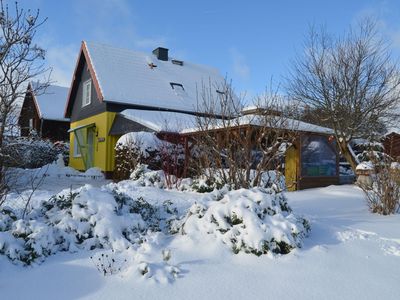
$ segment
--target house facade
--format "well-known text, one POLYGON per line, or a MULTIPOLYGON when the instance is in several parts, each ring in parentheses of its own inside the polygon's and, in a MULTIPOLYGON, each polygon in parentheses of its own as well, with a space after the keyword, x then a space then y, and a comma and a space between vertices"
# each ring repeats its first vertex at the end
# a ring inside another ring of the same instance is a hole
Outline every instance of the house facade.
MULTIPOLYGON (((117 141, 123 134, 134 131, 152 131, 160 133, 176 133, 178 127, 182 128, 187 126, 192 127, 196 116, 202 112, 198 105, 197 96, 203 85, 216 85, 223 84, 224 79, 216 69, 179 60, 169 57, 168 49, 158 48, 151 53, 145 53, 133 51, 96 43, 82 42, 67 100, 64 117, 70 118, 70 166, 79 170, 86 170, 92 167, 98 167, 105 173, 107 177, 111 177, 114 170, 115 160, 115 145, 117 141)), ((212 93, 217 95, 217 88, 213 88, 212 93)))
POLYGON ((400 129, 397 133, 397 131, 392 131, 384 137, 383 142, 385 152, 393 158, 400 161, 400 129))
POLYGON ((38 94, 34 92, 35 88, 33 83, 29 83, 28 86, 21 109, 18 122, 20 129, 21 136, 29 136, 34 130, 40 137, 54 141, 68 141, 69 137, 69 118, 64 118, 63 111, 68 93, 68 88, 54 85, 49 86, 38 94))

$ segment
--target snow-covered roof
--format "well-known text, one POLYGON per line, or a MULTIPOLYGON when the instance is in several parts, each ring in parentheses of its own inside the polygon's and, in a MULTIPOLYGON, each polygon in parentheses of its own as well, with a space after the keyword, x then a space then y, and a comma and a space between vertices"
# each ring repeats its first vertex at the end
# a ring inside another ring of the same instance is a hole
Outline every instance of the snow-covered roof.
MULTIPOLYGON (((269 127, 291 130, 307 132, 327 134, 332 134, 334 133, 332 129, 300 121, 293 119, 288 118, 284 118, 277 116, 267 116, 267 117, 254 114, 248 114, 235 119, 230 122, 231 126, 243 126, 247 125, 258 126, 262 126, 266 124, 265 120, 270 120, 267 123, 269 127)), ((198 131, 198 128, 194 127, 192 128, 184 129, 181 133, 189 133, 198 131)), ((214 127, 211 129, 218 129, 223 127, 223 125, 218 125, 218 121, 211 125, 214 127)))
POLYGON ((40 118, 55 120, 67 121, 70 119, 64 118, 64 109, 68 94, 69 88, 55 85, 49 85, 45 90, 38 95, 34 95, 35 100, 37 104, 38 111, 40 118))
MULTIPOLYGON (((198 117, 189 114, 172 112, 130 109, 126 109, 121 113, 124 117, 151 129, 157 132, 163 131, 181 133, 193 133, 199 131, 198 124, 198 117)), ((284 129, 307 132, 329 134, 333 134, 333 130, 329 128, 323 127, 293 119, 271 116, 268 118, 271 122, 269 123, 271 127, 277 127, 284 129)), ((263 117, 259 115, 249 114, 232 120, 229 124, 233 127, 246 125, 259 126, 265 124, 263 117)), ((220 121, 216 118, 210 129, 216 129, 223 128, 223 124, 219 125, 220 121)))
POLYGON ((194 64, 184 60, 182 65, 171 62, 173 58, 169 57, 167 61, 158 60, 156 56, 150 53, 144 53, 110 46, 92 42, 85 42, 89 58, 95 74, 102 97, 104 101, 152 107, 162 108, 179 111, 199 112, 197 98, 203 86, 208 87, 212 85, 213 91, 224 84, 224 79, 215 68, 194 64))
POLYGON ((187 130, 188 128, 192 128, 196 127, 197 117, 193 115, 182 113, 159 111, 138 110, 134 109, 127 109, 129 110, 124 110, 121 114, 128 119, 138 123, 153 130, 157 132, 165 131, 166 132, 174 132, 178 133, 187 130))

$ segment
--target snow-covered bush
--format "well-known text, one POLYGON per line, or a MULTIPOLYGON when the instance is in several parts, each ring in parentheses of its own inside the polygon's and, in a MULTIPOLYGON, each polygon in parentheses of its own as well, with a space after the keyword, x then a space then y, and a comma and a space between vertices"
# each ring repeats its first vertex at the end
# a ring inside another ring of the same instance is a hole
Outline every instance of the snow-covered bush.
MULTIPOLYGON (((208 193, 217 190, 226 189, 230 190, 234 187, 225 184, 221 177, 217 175, 217 172, 209 172, 214 175, 200 176, 196 178, 184 178, 180 179, 179 185, 175 186, 174 185, 170 186, 166 183, 166 174, 163 170, 156 171, 149 169, 147 165, 138 164, 131 174, 130 178, 134 183, 135 185, 144 186, 152 186, 160 188, 174 188, 181 191, 191 191, 201 193, 208 193)), ((265 171, 262 175, 260 182, 262 188, 270 188, 278 192, 285 190, 285 177, 277 171, 265 171)), ((228 174, 230 170, 224 170, 224 172, 228 174)), ((253 176, 256 172, 252 172, 253 176)))
POLYGON ((11 209, 3 207, 0 213, 0 253, 6 256, 13 261, 20 261, 25 264, 42 261, 45 257, 61 251, 76 251, 80 249, 90 250, 95 249, 112 249, 116 251, 122 251, 134 245, 142 242, 143 235, 150 231, 166 231, 169 223, 176 218, 171 201, 165 201, 159 206, 153 206, 141 197, 134 199, 121 192, 114 184, 100 189, 88 185, 76 190, 65 190, 54 196, 48 201, 43 202, 41 206, 31 211, 24 219, 11 209))
POLYGON ((122 136, 117 142, 115 149, 116 152, 115 157, 115 166, 114 178, 117 180, 121 180, 128 179, 133 171, 141 164, 146 164, 152 169, 160 169, 160 157, 158 151, 159 140, 155 134, 150 132, 132 132, 122 136))
POLYGON ((357 168, 360 170, 367 170, 371 173, 369 181, 363 182, 359 181, 359 185, 364 191, 369 208, 372 212, 386 215, 400 212, 400 169, 397 163, 386 157, 383 160, 373 159, 367 163, 365 162, 361 163, 357 168))
POLYGON ((53 143, 48 140, 43 140, 39 138, 29 137, 20 137, 6 140, 3 153, 8 157, 7 161, 7 167, 28 168, 38 168, 51 163, 56 160, 59 154, 62 154, 66 163, 69 150, 69 145, 61 142, 53 143))
POLYGON ((130 178, 132 173, 140 165, 145 164, 150 170, 162 170, 164 173, 165 184, 170 188, 177 185, 182 174, 184 163, 184 149, 182 145, 178 143, 176 144, 159 139, 155 133, 147 132, 132 132, 122 136, 117 142, 115 149, 116 151, 116 165, 114 177, 117 180, 122 180, 130 178))
POLYGON ((392 157, 385 153, 383 145, 378 142, 369 142, 363 140, 359 141, 355 141, 353 147, 355 150, 359 163, 356 168, 356 171, 358 176, 357 183, 363 190, 366 196, 366 200, 370 210, 375 213, 383 214, 385 215, 399 212, 400 208, 400 171, 395 167, 395 163, 392 157))
POLYGON ((293 214, 287 203, 286 199, 282 193, 275 193, 272 189, 254 188, 250 190, 242 189, 226 193, 220 201, 209 201, 206 205, 194 204, 183 219, 173 222, 171 231, 189 235, 212 234, 218 240, 229 246, 234 253, 243 252, 258 255, 273 253, 287 254, 293 249, 301 246, 301 242, 310 229, 308 221, 293 214))

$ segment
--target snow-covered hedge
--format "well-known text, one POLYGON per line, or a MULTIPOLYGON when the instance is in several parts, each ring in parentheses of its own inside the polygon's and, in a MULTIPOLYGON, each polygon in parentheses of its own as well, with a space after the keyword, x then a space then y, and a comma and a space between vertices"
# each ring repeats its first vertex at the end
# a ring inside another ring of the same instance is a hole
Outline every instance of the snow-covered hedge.
MULTIPOLYGON (((211 175, 206 177, 202 176, 194 179, 190 178, 174 178, 180 181, 178 185, 172 187, 181 191, 191 191, 201 193, 208 193, 217 190, 226 189, 230 190, 232 188, 222 182, 224 181, 219 177, 217 172, 210 172, 211 175)), ((170 188, 166 182, 166 175, 164 171, 160 170, 151 170, 146 164, 138 164, 131 174, 130 177, 134 185, 143 186, 152 186, 160 188, 170 188)), ((270 188, 276 191, 282 191, 286 189, 285 181, 285 177, 277 171, 265 171, 262 175, 260 185, 264 188, 270 188)), ((254 169, 251 175, 254 179, 255 174, 254 169)), ((224 172, 229 173, 229 170, 224 170, 224 172)))
POLYGON ((207 234, 214 235, 216 242, 222 242, 232 249, 234 253, 243 252, 257 255, 278 253, 283 255, 300 246, 309 229, 308 221, 293 214, 283 194, 278 187, 231 190, 226 186, 203 194, 195 193, 191 186, 194 182, 189 180, 181 185, 187 190, 171 191, 171 195, 183 193, 188 201, 178 201, 165 197, 168 192, 159 190, 163 185, 163 173, 159 171, 150 171, 144 166, 134 174, 136 180, 123 181, 109 184, 99 188, 88 185, 75 190, 67 189, 36 205, 22 218, 21 211, 6 206, 0 207, 0 254, 7 256, 12 261, 27 264, 43 261, 45 257, 61 251, 71 251, 101 249, 111 249, 117 251, 123 251, 127 249, 135 249, 154 233, 159 232, 167 236, 179 233, 187 235, 196 240, 207 234))
POLYGON ((67 163, 69 152, 69 145, 65 143, 52 143, 51 141, 38 138, 26 137, 17 137, 19 138, 7 139, 5 143, 3 154, 8 156, 7 162, 9 167, 26 168, 37 168, 51 163, 56 160, 59 155, 63 155, 64 162, 67 163))
POLYGON ((229 246, 234 253, 243 252, 258 255, 272 253, 287 254, 293 249, 301 246, 301 242, 310 229, 308 221, 293 214, 283 194, 275 193, 273 189, 254 188, 250 190, 243 189, 227 192, 220 201, 209 201, 206 205, 194 204, 182 220, 174 222, 172 230, 187 235, 212 234, 218 240, 229 246))
POLYGON ((167 201, 158 207, 150 205, 146 200, 141 197, 134 199, 114 189, 108 188, 100 189, 88 185, 76 190, 65 190, 54 196, 48 201, 43 202, 41 206, 31 211, 24 220, 10 208, 4 207, 0 209, 0 253, 6 256, 13 261, 20 261, 27 265, 35 261, 41 262, 45 257, 61 251, 76 251, 80 249, 90 250, 95 248, 121 250, 127 249, 130 245, 141 242, 141 238, 148 230, 153 231, 165 230, 168 218, 174 219, 172 204, 167 201))

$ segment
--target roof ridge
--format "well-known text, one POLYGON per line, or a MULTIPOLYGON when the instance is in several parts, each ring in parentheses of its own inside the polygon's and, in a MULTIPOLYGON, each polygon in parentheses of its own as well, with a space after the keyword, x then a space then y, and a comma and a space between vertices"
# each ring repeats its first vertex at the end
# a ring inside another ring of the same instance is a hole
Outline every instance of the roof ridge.
MULTIPOLYGON (((85 42, 87 46, 90 46, 90 44, 95 45, 106 47, 112 49, 119 50, 127 52, 132 52, 136 54, 140 54, 144 56, 155 56, 152 52, 148 52, 146 51, 129 48, 119 46, 115 46, 107 43, 102 42, 92 41, 83 40, 84 44, 85 42)), ((187 65, 195 66, 200 67, 207 69, 212 70, 218 73, 219 72, 218 68, 215 67, 207 64, 203 64, 195 63, 189 60, 187 60, 173 56, 169 55, 168 60, 168 62, 171 62, 171 60, 177 60, 182 61, 187 65)))

